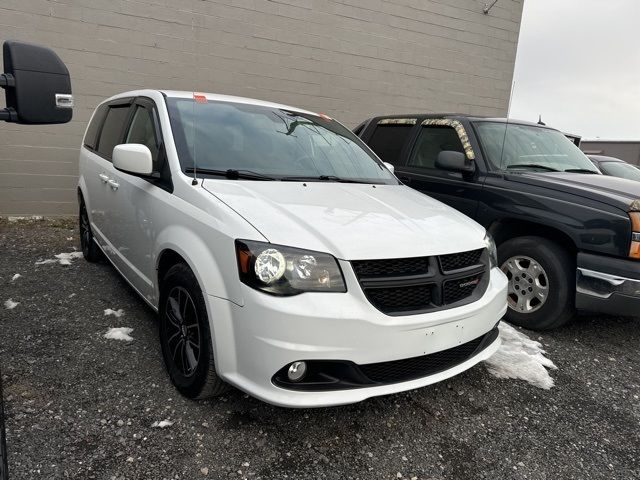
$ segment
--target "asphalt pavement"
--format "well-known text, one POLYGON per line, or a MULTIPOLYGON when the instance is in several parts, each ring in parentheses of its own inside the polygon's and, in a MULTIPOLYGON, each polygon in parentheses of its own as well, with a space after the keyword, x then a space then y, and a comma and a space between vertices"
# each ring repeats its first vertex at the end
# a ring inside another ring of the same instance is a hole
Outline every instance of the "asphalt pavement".
POLYGON ((599 316, 583 316, 567 328, 543 334, 527 332, 532 338, 539 339, 559 369, 551 373, 556 386, 546 391, 522 381, 493 378, 482 364, 448 381, 408 393, 376 398, 354 405, 316 410, 292 410, 270 406, 235 390, 216 400, 196 402, 182 398, 170 385, 162 363, 155 316, 108 264, 90 264, 79 258, 35 264, 80 247, 74 223, 66 221, 9 222, 0 219, 0 357, 6 405, 10 475, 12 479, 191 479, 214 478, 286 479, 418 479, 422 480, 533 479, 640 479, 640 320, 599 316), (131 327, 131 343, 102 337, 110 327, 131 327), (123 310, 122 316, 104 315, 104 309, 123 310), (162 428, 152 425, 165 419, 172 424, 162 428), (5 304, 9 299, 18 305, 10 309, 5 304))

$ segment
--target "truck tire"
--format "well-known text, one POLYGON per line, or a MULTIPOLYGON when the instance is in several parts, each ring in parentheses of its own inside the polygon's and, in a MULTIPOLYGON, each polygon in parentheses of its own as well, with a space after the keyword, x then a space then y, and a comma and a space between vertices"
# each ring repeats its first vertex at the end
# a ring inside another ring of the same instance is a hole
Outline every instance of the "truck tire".
POLYGON ((575 265, 568 251, 557 243, 546 238, 533 236, 523 236, 507 240, 498 247, 498 264, 509 280, 508 295, 509 307, 505 317, 508 322, 533 330, 549 330, 563 326, 575 316, 575 265))

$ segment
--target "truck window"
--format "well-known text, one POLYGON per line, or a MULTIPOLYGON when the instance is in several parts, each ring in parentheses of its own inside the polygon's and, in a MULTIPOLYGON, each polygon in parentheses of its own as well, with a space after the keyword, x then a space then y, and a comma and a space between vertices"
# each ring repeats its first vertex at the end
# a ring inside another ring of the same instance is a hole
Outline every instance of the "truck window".
POLYGON ((423 168, 436 169, 435 163, 439 153, 442 151, 455 151, 465 153, 463 146, 454 128, 446 126, 423 126, 413 151, 409 160, 408 166, 423 168))
POLYGON ((376 126, 371 138, 368 143, 370 147, 383 161, 396 165, 400 163, 400 154, 404 145, 407 140, 413 126, 410 124, 382 124, 376 126))
POLYGON ((99 154, 108 160, 112 159, 113 148, 121 142, 125 121, 127 120, 129 111, 129 105, 122 106, 109 106, 106 118, 104 122, 98 143, 97 150, 99 154))

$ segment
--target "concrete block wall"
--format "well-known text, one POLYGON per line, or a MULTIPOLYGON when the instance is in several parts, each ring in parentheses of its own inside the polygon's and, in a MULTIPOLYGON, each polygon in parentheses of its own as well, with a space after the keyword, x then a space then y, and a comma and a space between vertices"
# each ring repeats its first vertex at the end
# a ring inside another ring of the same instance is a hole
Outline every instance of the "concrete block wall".
POLYGON ((100 100, 119 92, 140 88, 160 88, 205 91, 251 97, 285 103, 327 113, 352 127, 373 114, 424 111, 441 111, 502 116, 506 113, 514 66, 523 0, 499 0, 488 15, 483 15, 484 0, 3 0, 0 4, 0 40, 13 39, 51 46, 69 67, 76 104, 73 121, 65 125, 35 127, 0 124, 0 215, 67 215, 76 213, 77 152, 89 116, 100 100))

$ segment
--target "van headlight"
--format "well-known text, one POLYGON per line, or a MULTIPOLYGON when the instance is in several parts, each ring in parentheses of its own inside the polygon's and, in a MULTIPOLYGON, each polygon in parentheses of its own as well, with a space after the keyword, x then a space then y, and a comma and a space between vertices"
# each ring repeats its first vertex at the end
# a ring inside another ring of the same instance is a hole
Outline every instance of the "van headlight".
POLYGON ((487 232, 485 238, 484 237, 485 244, 489 254, 490 264, 490 268, 497 267, 498 265, 497 247, 495 242, 493 238, 489 232, 487 232))
POLYGON ((248 286, 271 294, 284 296, 297 294, 305 292, 347 292, 345 282, 340 268, 336 259, 329 254, 305 250, 262 242, 243 240, 236 240, 235 244, 240 280, 248 286))

